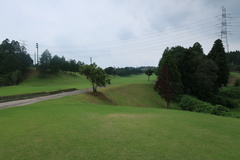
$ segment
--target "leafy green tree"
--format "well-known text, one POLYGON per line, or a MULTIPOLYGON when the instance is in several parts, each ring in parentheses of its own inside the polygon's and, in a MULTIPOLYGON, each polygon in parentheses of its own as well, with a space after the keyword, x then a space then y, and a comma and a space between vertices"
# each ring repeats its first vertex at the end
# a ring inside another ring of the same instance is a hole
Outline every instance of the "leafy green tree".
POLYGON ((103 70, 107 73, 106 74, 110 75, 114 75, 112 76, 116 75, 116 71, 114 67, 108 67, 103 70))
MULTIPOLYGON (((159 61, 158 66, 155 73, 157 77, 158 75, 159 77, 161 67, 163 62, 163 58, 161 58, 159 61)), ((170 52, 170 50, 168 46, 164 51, 162 56, 163 57, 170 52)))
POLYGON ((217 81, 218 87, 225 86, 227 85, 228 81, 229 74, 229 70, 228 68, 226 54, 221 40, 219 39, 215 41, 214 44, 212 48, 207 56, 208 58, 213 60, 218 67, 219 69, 217 74, 218 78, 217 81))
POLYGON ((49 67, 51 71, 51 73, 55 74, 59 72, 61 68, 61 58, 56 55, 54 55, 52 59, 50 61, 50 66, 49 67))
POLYGON ((72 71, 70 72, 75 73, 79 71, 79 66, 76 62, 76 60, 72 59, 69 61, 70 66, 70 70, 68 71, 72 71))
POLYGON ((191 94, 197 97, 202 100, 208 100, 212 98, 217 92, 218 91, 217 81, 217 76, 218 68, 215 63, 211 60, 210 60, 204 55, 198 55, 194 58, 195 66, 195 71, 193 74, 194 80, 193 84, 194 84, 191 89, 191 94))
POLYGON ((1 86, 5 86, 19 84, 22 79, 24 73, 25 74, 27 70, 27 69, 32 63, 33 62, 30 56, 27 52, 25 47, 21 46, 20 45, 17 41, 11 41, 11 42, 7 39, 0 44, 0 84, 1 86))
POLYGON ((98 87, 107 86, 105 85, 110 84, 110 80, 104 70, 96 65, 94 62, 93 64, 87 65, 84 66, 80 71, 81 74, 85 75, 87 79, 91 82, 93 91, 96 92, 97 92, 97 87, 100 86, 98 87))
POLYGON ((20 70, 15 70, 15 71, 11 73, 11 84, 14 85, 18 85, 23 79, 23 78, 22 74, 20 70))
POLYGON ((153 73, 154 71, 151 69, 147 69, 145 72, 145 73, 148 77, 148 82, 150 78, 150 77, 153 73))
POLYGON ((167 104, 167 108, 169 108, 170 104, 178 95, 182 93, 182 86, 181 79, 181 75, 176 64, 176 62, 170 53, 165 53, 162 58, 161 61, 160 71, 158 79, 155 85, 155 89, 159 94, 160 96, 166 100, 167 104))
POLYGON ((45 74, 50 70, 50 66, 51 60, 52 56, 51 58, 51 53, 47 50, 45 50, 42 54, 40 58, 40 65, 38 67, 38 71, 39 69, 40 73, 45 74))
POLYGON ((204 54, 202 46, 199 42, 196 42, 191 49, 195 52, 199 53, 200 54, 204 54))

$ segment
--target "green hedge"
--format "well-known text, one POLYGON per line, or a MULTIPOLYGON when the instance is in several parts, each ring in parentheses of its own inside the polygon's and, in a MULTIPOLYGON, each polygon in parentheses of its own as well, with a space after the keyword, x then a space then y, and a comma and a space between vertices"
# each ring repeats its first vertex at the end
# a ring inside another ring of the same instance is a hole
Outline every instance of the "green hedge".
POLYGON ((179 103, 180 107, 184 110, 192 111, 197 112, 208 113, 216 115, 226 116, 235 117, 240 118, 230 113, 228 108, 221 105, 211 105, 211 104, 200 100, 196 98, 192 97, 188 95, 183 95, 179 103))
POLYGON ((240 106, 240 105, 235 99, 224 96, 222 94, 220 95, 216 95, 212 98, 211 103, 215 105, 217 104, 222 105, 226 107, 231 109, 234 108, 239 108, 240 106))
POLYGON ((220 90, 220 94, 226 97, 231 98, 240 99, 240 87, 225 87, 220 90))

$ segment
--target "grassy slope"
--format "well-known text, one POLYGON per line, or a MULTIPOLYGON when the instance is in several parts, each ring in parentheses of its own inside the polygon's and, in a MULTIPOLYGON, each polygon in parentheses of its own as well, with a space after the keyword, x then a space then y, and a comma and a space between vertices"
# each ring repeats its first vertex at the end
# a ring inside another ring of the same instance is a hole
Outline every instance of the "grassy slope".
MULTIPOLYGON (((10 95, 21 94, 39 92, 49 91, 53 91, 62 89, 75 88, 80 89, 91 88, 91 85, 89 81, 83 76, 78 74, 75 76, 71 76, 63 73, 56 76, 50 76, 46 78, 43 78, 39 77, 37 72, 33 70, 31 70, 30 74, 26 80, 24 82, 17 86, 1 87, 0 90, 0 96, 5 96, 10 95)), ((134 83, 149 83, 145 80, 147 80, 147 76, 145 75, 133 75, 135 76, 125 77, 121 77, 115 76, 117 77, 111 77, 112 79, 112 84, 134 83)), ((156 77, 152 76, 150 77, 153 79, 156 77)))
POLYGON ((75 88, 81 89, 88 88, 91 86, 88 80, 83 76, 80 76, 78 73, 76 76, 72 76, 63 74, 59 74, 59 75, 46 78, 41 78, 37 76, 36 76, 29 78, 19 85, 18 86, 14 86, 4 87, 0 88, 0 96, 11 95, 17 94, 32 93, 36 92, 53 91, 62 89, 75 88))
POLYGON ((233 86, 236 80, 236 79, 240 78, 240 73, 236 72, 230 72, 229 79, 229 85, 228 83, 229 86, 233 86))
MULTIPOLYGON (((154 85, 155 84, 149 83, 147 84, 126 84, 113 86, 110 88, 105 88, 101 89, 101 92, 109 98, 114 104, 128 106, 142 107, 153 108, 163 108, 166 106, 166 102, 155 92, 153 91, 154 85)), ((176 109, 179 107, 175 104, 171 104, 171 107, 176 109)))
POLYGON ((238 78, 240 78, 240 73, 236 72, 230 72, 230 74, 238 78))
POLYGON ((239 148, 240 142, 240 119, 221 117, 211 115, 196 113, 172 110, 148 108, 142 108, 118 106, 110 106, 110 102, 92 96, 88 94, 82 94, 38 103, 22 107, 15 107, 0 110, 0 159, 98 159, 102 160, 113 159, 122 159, 126 160, 143 159, 202 159, 206 160, 219 159, 238 159, 240 156, 239 148), (93 101, 99 105, 92 104, 93 101))

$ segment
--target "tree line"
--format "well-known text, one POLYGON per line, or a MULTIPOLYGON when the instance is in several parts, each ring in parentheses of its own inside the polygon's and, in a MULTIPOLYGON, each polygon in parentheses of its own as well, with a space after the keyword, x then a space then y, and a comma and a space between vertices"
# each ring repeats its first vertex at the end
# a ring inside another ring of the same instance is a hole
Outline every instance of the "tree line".
POLYGON ((231 71, 236 71, 240 72, 240 51, 232 51, 226 54, 229 67, 231 71))
POLYGON ((55 55, 52 57, 51 53, 47 50, 45 50, 41 55, 39 63, 37 66, 37 70, 42 74, 56 74, 61 71, 66 72, 76 73, 79 72, 79 68, 84 65, 84 63, 80 61, 77 62, 76 60, 72 59, 71 59, 68 61, 66 60, 64 56, 60 57, 56 55, 55 55))
POLYGON ((117 75, 118 76, 128 76, 134 74, 141 74, 145 73, 146 70, 150 69, 154 71, 155 71, 156 67, 148 66, 143 66, 139 67, 128 67, 118 68, 112 67, 108 67, 104 69, 107 74, 109 75, 113 75, 113 76, 117 75))
POLYGON ((203 54, 203 49, 200 43, 195 43, 191 48, 186 48, 179 46, 174 47, 170 48, 166 48, 161 59, 160 59, 158 67, 156 73, 158 75, 158 79, 155 85, 155 89, 167 102, 167 107, 169 107, 170 102, 175 100, 180 95, 185 94, 197 97, 201 100, 210 102, 215 104, 217 98, 216 96, 219 92, 219 87, 226 86, 228 82, 229 70, 227 61, 227 57, 221 40, 219 39, 214 42, 213 46, 208 55, 203 54))
POLYGON ((25 47, 20 45, 18 41, 12 40, 10 43, 9 39, 5 39, 0 45, 0 86, 5 86, 16 85, 20 83, 23 79, 24 75, 27 71, 28 67, 30 67, 33 63, 33 61, 27 51, 25 47))

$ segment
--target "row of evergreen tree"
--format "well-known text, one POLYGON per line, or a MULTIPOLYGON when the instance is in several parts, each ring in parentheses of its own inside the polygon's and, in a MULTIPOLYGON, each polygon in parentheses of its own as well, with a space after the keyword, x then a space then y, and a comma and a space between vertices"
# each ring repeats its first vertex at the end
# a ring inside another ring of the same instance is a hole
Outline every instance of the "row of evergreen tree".
POLYGON ((226 54, 228 63, 229 65, 229 69, 232 71, 236 71, 240 72, 240 51, 232 51, 226 54))
POLYGON ((171 101, 175 99, 178 95, 182 94, 186 94, 194 96, 202 100, 207 101, 214 101, 215 94, 217 94, 221 86, 226 86, 228 82, 229 70, 227 62, 226 54, 221 40, 219 39, 215 41, 213 46, 210 52, 206 56, 203 52, 201 44, 197 42, 191 48, 186 48, 179 46, 165 49, 162 57, 159 62, 157 70, 158 79, 155 86, 155 90, 168 102, 168 106, 171 101))
POLYGON ((0 44, 0 86, 7 86, 19 84, 23 79, 24 74, 27 72, 28 67, 32 65, 33 63, 33 61, 30 56, 27 52, 25 47, 20 45, 19 42, 13 40, 11 42, 7 39, 0 44))
POLYGON ((67 72, 75 73, 79 72, 79 70, 80 66, 84 65, 84 63, 80 61, 76 62, 76 60, 72 59, 71 58, 68 62, 65 58, 66 57, 60 57, 56 55, 55 55, 52 57, 51 53, 47 50, 45 50, 42 54, 40 58, 39 64, 37 66, 38 71, 42 74, 56 74, 60 71, 67 72))
POLYGON ((121 76, 128 76, 134 74, 143 74, 145 70, 146 67, 128 67, 118 68, 112 67, 108 67, 104 69, 105 71, 108 75, 111 75, 116 76, 114 75, 121 76))

